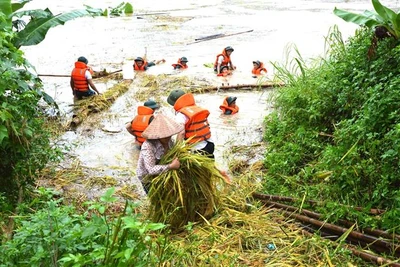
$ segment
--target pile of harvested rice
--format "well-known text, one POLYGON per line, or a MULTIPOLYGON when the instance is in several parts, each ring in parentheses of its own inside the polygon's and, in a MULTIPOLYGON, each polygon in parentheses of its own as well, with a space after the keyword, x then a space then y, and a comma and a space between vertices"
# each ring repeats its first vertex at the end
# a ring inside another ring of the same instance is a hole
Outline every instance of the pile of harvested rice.
POLYGON ((150 208, 150 216, 152 221, 166 223, 172 231, 179 230, 190 222, 197 222, 211 217, 217 209, 219 202, 219 193, 217 189, 217 183, 223 180, 222 175, 216 167, 214 160, 200 154, 191 152, 191 147, 184 142, 178 142, 162 159, 160 164, 166 164, 171 162, 174 158, 178 158, 181 164, 179 170, 173 170, 160 174, 152 180, 150 190, 148 195, 151 203, 150 208))

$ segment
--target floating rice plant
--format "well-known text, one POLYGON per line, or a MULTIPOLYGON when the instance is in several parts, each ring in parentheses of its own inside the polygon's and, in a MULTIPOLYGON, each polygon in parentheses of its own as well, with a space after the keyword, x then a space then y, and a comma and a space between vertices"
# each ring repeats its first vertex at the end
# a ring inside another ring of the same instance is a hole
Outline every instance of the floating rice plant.
POLYGON ((129 80, 125 80, 116 84, 109 89, 105 91, 102 95, 98 96, 91 97, 81 100, 77 106, 77 110, 74 111, 75 114, 70 124, 71 127, 76 127, 92 113, 96 113, 109 108, 119 96, 125 93, 129 88, 132 82, 129 80))

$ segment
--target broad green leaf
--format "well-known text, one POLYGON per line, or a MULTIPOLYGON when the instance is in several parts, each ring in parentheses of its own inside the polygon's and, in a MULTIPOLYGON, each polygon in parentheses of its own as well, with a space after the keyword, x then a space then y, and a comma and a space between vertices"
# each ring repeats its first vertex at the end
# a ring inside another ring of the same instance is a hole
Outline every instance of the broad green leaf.
POLYGON ((2 143, 3 139, 8 138, 8 133, 7 129, 4 125, 0 125, 0 144, 2 143))
POLYGON ((114 194, 115 190, 115 188, 113 187, 111 189, 110 187, 100 199, 102 200, 100 201, 109 202, 113 202, 117 200, 117 198, 111 196, 114 194))
POLYGON ((20 18, 24 16, 28 16, 34 18, 34 19, 47 18, 52 17, 53 15, 50 11, 49 9, 44 10, 40 9, 36 9, 38 10, 30 10, 14 12, 11 16, 20 18))
POLYGON ((21 46, 26 46, 35 45, 43 41, 49 29, 56 26, 63 25, 68 21, 77 18, 94 14, 85 10, 75 10, 73 11, 60 14, 47 18, 43 18, 39 19, 31 20, 23 30, 17 33, 17 36, 15 40, 15 46, 19 48, 21 46))
POLYGON ((91 225, 85 229, 82 234, 82 238, 85 238, 93 235, 98 229, 98 227, 94 225, 91 225))
POLYGON ((14 12, 22 8, 22 6, 23 8, 25 4, 31 1, 32 0, 21 0, 23 1, 19 1, 11 4, 12 10, 12 12, 14 12))
POLYGON ((124 256, 126 260, 130 259, 131 256, 133 251, 133 248, 129 248, 125 250, 124 255, 124 256))
POLYGON ((54 104, 58 109, 58 106, 54 99, 48 94, 45 92, 41 90, 39 90, 37 91, 39 95, 41 95, 43 99, 47 104, 51 105, 54 104))
POLYGON ((103 12, 102 9, 98 8, 94 8, 90 6, 86 5, 84 5, 86 10, 90 15, 95 16, 103 16, 103 12))
POLYGON ((343 10, 335 8, 333 12, 333 13, 347 22, 351 22, 361 26, 366 26, 371 27, 379 24, 377 20, 371 17, 372 12, 365 12, 362 14, 357 14, 343 10))
POLYGON ((153 231, 165 228, 165 225, 161 223, 150 223, 147 228, 150 230, 154 230, 153 231))
MULTIPOLYGON (((11 119, 14 117, 6 110, 4 110, 0 112, 0 120, 4 122, 5 121, 9 119, 11 119)), ((4 106, 2 107, 6 106, 7 103, 5 101, 2 106, 4 106)))
POLYGON ((377 0, 372 0, 372 3, 376 12, 387 22, 396 20, 396 13, 390 9, 384 6, 377 0))
POLYGON ((142 222, 138 221, 134 218, 130 217, 125 217, 121 219, 124 221, 125 225, 123 228, 126 229, 136 229, 142 226, 142 222))
POLYGON ((124 12, 127 14, 132 14, 133 12, 133 7, 130 3, 126 3, 125 6, 124 12))
POLYGON ((100 214, 104 214, 106 209, 105 206, 100 206, 98 209, 98 210, 100 214))
MULTIPOLYGON (((9 0, 0 0, 0 11, 6 15, 6 16, 10 16, 12 12, 12 10, 11 1, 9 0)), ((10 23, 11 25, 11 20, 9 21, 10 23)))
MULTIPOLYGON (((400 33, 400 13, 396 15, 396 19, 392 22, 394 22, 394 26, 397 33, 399 33, 400 33)), ((399 37, 400 34, 398 34, 399 37)))

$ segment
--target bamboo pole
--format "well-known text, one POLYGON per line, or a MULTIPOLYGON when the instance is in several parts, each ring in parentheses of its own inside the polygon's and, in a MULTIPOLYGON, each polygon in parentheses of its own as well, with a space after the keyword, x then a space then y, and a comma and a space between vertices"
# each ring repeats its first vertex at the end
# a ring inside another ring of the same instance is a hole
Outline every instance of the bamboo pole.
POLYGON ((41 77, 71 77, 71 75, 67 75, 51 74, 39 74, 36 76, 41 77))
MULTIPOLYGON (((112 72, 105 72, 105 73, 101 71, 99 72, 98 73, 97 71, 98 75, 100 75, 93 78, 94 79, 105 77, 122 71, 122 69, 117 70, 112 72)), ((71 77, 71 75, 55 74, 39 74, 36 76, 43 77, 71 77)), ((94 74, 96 74, 96 72, 95 72, 94 74)), ((96 75, 92 75, 94 76, 96 75)))
POLYGON ((350 250, 353 254, 365 260, 377 263, 377 264, 381 265, 385 264, 386 266, 395 267, 400 267, 400 263, 397 263, 389 260, 385 258, 376 256, 372 254, 362 251, 360 251, 348 245, 345 246, 345 247, 350 250))
POLYGON ((216 36, 212 38, 208 39, 203 39, 188 43, 186 44, 188 45, 197 43, 205 41, 212 40, 225 37, 237 35, 246 33, 253 32, 253 30, 249 30, 247 31, 239 32, 231 34, 224 34, 221 36, 216 36))
POLYGON ((264 88, 268 88, 272 89, 276 87, 281 87, 285 85, 281 83, 265 83, 263 84, 242 84, 223 86, 217 86, 201 88, 192 89, 192 92, 205 92, 222 90, 239 89, 250 89, 254 88, 259 89, 264 88))
MULTIPOLYGON (((351 251, 353 255, 357 256, 366 261, 369 261, 379 265, 391 266, 392 267, 400 267, 400 263, 392 261, 388 259, 371 254, 357 249, 351 245, 347 244, 343 244, 342 246, 347 249, 351 251)), ((311 235, 316 231, 312 228, 305 226, 303 232, 304 234, 311 235)), ((323 238, 331 240, 331 236, 322 236, 323 238)))
POLYGON ((217 37, 221 37, 225 35, 226 34, 214 34, 216 35, 212 35, 203 37, 196 38, 195 41, 204 40, 212 39, 217 37))
MULTIPOLYGON (((384 248, 388 252, 393 251, 394 255, 400 256, 400 245, 391 244, 383 240, 378 239, 375 237, 358 232, 353 230, 347 235, 355 239, 366 243, 370 246, 384 248)), ((309 223, 320 228, 321 229, 325 229, 331 232, 341 234, 346 233, 349 229, 332 224, 317 220, 306 216, 285 211, 282 212, 288 217, 293 217, 298 220, 304 222, 309 223)))
MULTIPOLYGON (((268 195, 256 192, 254 192, 252 196, 258 199, 269 200, 274 201, 278 201, 295 202, 300 200, 295 198, 282 196, 268 195)), ((369 213, 373 215, 378 215, 382 214, 386 212, 386 210, 376 209, 371 209, 370 208, 369 213)), ((314 200, 306 200, 307 203, 314 205, 320 205, 324 204, 323 202, 319 202, 314 200)), ((364 208, 360 207, 353 207, 355 210, 360 211, 366 210, 364 208)))
MULTIPOLYGON (((265 203, 274 207, 287 210, 290 211, 295 212, 299 211, 300 213, 305 215, 311 218, 318 219, 322 218, 321 214, 317 213, 304 209, 299 210, 299 208, 279 203, 267 200, 263 200, 265 203)), ((364 228, 365 229, 361 229, 361 231, 367 234, 371 235, 375 237, 384 238, 388 239, 395 243, 399 244, 400 242, 400 236, 398 235, 389 233, 378 229, 364 228)), ((355 223, 349 221, 343 220, 338 220, 339 223, 345 225, 346 227, 350 227, 354 225, 355 223)))

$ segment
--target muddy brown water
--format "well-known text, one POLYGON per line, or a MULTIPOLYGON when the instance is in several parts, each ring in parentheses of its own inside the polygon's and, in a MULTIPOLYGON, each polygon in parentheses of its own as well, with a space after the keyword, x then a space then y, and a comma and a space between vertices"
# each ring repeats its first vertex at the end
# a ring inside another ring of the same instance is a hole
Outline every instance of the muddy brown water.
MULTIPOLYGON (((96 70, 106 69, 110 71, 123 69, 124 78, 135 80, 129 91, 118 99, 109 110, 92 116, 74 131, 67 131, 57 143, 67 145, 65 166, 79 163, 86 171, 88 176, 96 177, 109 176, 115 179, 118 186, 139 184, 135 177, 136 163, 139 151, 134 145, 133 137, 124 129, 124 124, 132 119, 142 101, 138 101, 135 94, 141 78, 134 75, 131 66, 135 57, 146 54, 149 60, 165 58, 166 63, 150 68, 147 75, 169 74, 176 77, 185 76, 217 86, 223 84, 253 84, 258 81, 251 77, 252 60, 260 60, 266 64, 269 79, 273 78, 274 72, 271 62, 284 62, 292 57, 287 47, 294 43, 304 58, 311 59, 324 54, 324 39, 330 27, 337 24, 345 39, 353 33, 357 26, 343 21, 332 13, 334 7, 359 12, 373 7, 370 1, 340 1, 304 0, 270 1, 259 0, 203 1, 155 1, 132 1, 136 15, 108 18, 104 17, 80 18, 50 30, 43 42, 35 46, 23 48, 28 59, 35 67, 38 74, 69 74, 76 59, 82 55, 87 57, 91 66, 96 70), (228 45, 233 47, 232 61, 237 67, 234 75, 227 80, 217 77, 205 64, 213 63, 217 54, 228 45), (252 32, 191 44, 197 38, 217 34, 229 34, 252 30, 252 32), (181 56, 187 56, 189 68, 182 72, 173 71, 171 65, 181 56), (158 11, 164 14, 147 15, 158 11)), ((250 145, 262 141, 262 123, 265 116, 272 111, 271 90, 236 90, 232 91, 217 91, 195 95, 197 103, 210 110, 210 123, 216 147, 216 158, 219 165, 226 169, 228 160, 225 154, 228 147, 234 145, 250 145), (222 116, 219 108, 224 96, 235 95, 241 112, 232 116, 222 116)), ((42 77, 44 88, 59 104, 62 117, 71 117, 73 100, 68 78, 42 77)), ((116 7, 121 1, 81 1, 75 0, 65 1, 35 0, 25 5, 27 9, 44 8, 48 7, 55 13, 80 8, 85 4, 99 8, 116 7)), ((80 182, 74 187, 91 197, 98 196, 105 189, 99 186, 85 187, 80 182)), ((160 112, 173 116, 172 108, 165 101, 168 93, 159 88, 164 97, 160 112)), ((102 93, 116 83, 109 81, 95 84, 102 93)), ((398 6, 398 1, 386 1, 382 3, 392 8, 398 6)), ((264 158, 261 150, 257 159, 264 158)))

